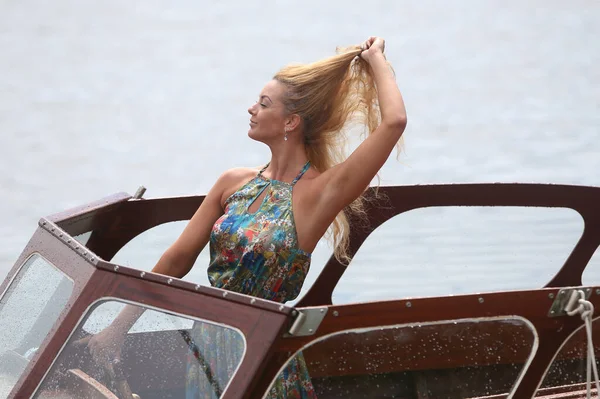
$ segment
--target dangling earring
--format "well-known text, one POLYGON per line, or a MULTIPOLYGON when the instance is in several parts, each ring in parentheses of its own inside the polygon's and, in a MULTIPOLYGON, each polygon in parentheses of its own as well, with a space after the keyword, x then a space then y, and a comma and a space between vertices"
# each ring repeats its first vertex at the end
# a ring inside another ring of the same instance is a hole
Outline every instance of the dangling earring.
POLYGON ((286 127, 285 131, 284 140, 287 141, 288 139, 288 130, 286 127))

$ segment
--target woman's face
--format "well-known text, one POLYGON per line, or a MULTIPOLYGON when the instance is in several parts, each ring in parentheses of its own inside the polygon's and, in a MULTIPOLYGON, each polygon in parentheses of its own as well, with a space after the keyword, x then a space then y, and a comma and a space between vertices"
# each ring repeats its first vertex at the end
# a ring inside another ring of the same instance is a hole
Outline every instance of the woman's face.
POLYGON ((250 128, 248 132, 249 137, 255 140, 266 143, 284 139, 285 131, 286 117, 287 113, 282 100, 285 92, 285 85, 275 80, 272 80, 265 85, 260 94, 257 102, 248 109, 250 116, 250 128))

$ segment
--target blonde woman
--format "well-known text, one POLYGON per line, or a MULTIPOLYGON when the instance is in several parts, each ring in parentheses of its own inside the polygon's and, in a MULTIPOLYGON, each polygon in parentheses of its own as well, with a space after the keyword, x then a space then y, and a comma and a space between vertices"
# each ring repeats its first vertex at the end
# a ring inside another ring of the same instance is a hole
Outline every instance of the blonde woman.
MULTIPOLYGON (((297 297, 308 272, 312 250, 329 229, 337 258, 345 259, 349 230, 345 212, 361 212, 361 196, 399 141, 407 123, 405 107, 392 70, 384 57, 384 39, 372 36, 361 45, 345 49, 334 56, 311 64, 285 66, 263 88, 256 103, 248 109, 250 124, 248 136, 267 145, 271 151, 271 160, 262 169, 242 168, 229 170, 221 175, 178 239, 161 257, 153 272, 181 278, 187 274, 206 244, 210 244, 209 280, 213 286, 283 303, 297 297), (359 116, 370 133, 348 158, 343 157, 343 129, 359 116)), ((227 334, 216 335, 206 324, 193 329, 186 339, 195 352, 211 358, 212 371, 192 362, 188 366, 187 398, 216 398, 224 388, 243 352, 227 334)), ((302 354, 290 362, 270 392, 270 398, 316 398, 302 354)), ((125 334, 139 316, 139 311, 127 307, 110 326, 92 338, 89 344, 92 353, 106 352, 113 343, 113 355, 117 355, 125 334)))

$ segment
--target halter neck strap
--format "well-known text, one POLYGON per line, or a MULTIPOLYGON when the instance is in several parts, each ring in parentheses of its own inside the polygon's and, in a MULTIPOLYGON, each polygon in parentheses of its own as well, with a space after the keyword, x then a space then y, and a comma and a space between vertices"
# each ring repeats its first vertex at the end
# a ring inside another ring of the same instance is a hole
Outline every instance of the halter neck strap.
POLYGON ((306 172, 309 169, 310 165, 310 161, 307 161, 306 163, 301 170, 294 180, 293 180, 291 184, 292 186, 295 185, 306 172))
MULTIPOLYGON (((310 161, 307 161, 304 165, 299 173, 294 179, 291 184, 292 186, 296 184, 306 172, 309 169, 310 165, 310 161)), ((268 167, 271 163, 268 163, 258 172, 257 176, 261 176, 265 178, 262 174, 268 167)))
POLYGON ((267 169, 270 164, 270 162, 268 163, 258 172, 257 176, 263 175, 261 174, 267 169))

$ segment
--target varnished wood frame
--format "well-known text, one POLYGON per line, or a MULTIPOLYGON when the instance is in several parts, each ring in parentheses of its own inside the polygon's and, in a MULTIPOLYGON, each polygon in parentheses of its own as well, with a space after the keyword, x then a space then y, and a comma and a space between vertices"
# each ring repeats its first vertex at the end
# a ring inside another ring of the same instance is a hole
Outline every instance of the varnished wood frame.
MULTIPOLYGON (((382 187, 378 189, 382 199, 371 202, 367 207, 369 223, 366 227, 354 227, 350 236, 349 255, 354 256, 362 244, 375 229, 393 217, 411 210, 428 207, 471 206, 544 207, 573 209, 581 215, 584 221, 584 232, 564 264, 552 280, 548 282, 547 287, 575 286, 581 285, 581 276, 587 264, 600 244, 600 187, 542 184, 497 183, 493 184, 464 184, 382 187)), ((141 233, 161 224, 176 221, 189 220, 205 197, 197 196, 143 200, 131 200, 126 194, 120 193, 97 202, 49 217, 55 223, 73 236, 89 231, 93 232, 87 246, 104 260, 109 260, 126 244, 141 233)), ((298 306, 317 306, 332 303, 331 294, 346 268, 332 257, 328 262, 311 288, 301 300, 298 306)), ((370 189, 367 195, 371 197, 374 190, 370 189)))
POLYGON ((166 277, 150 273, 142 278, 137 270, 122 268, 118 273, 114 271, 117 265, 101 261, 96 267, 44 229, 39 228, 11 273, 11 277, 20 269, 19 265, 33 253, 38 253, 74 280, 74 290, 65 310, 61 314, 14 388, 9 397, 14 398, 30 397, 58 355, 68 338, 90 306, 102 298, 118 298, 166 311, 199 319, 213 321, 239 329, 244 335, 246 342, 246 353, 237 373, 222 397, 226 399, 249 398, 263 370, 263 364, 268 364, 273 352, 271 348, 290 322, 293 309, 269 302, 209 287, 199 287, 183 281, 169 282, 166 277))
MULTIPOLYGON (((581 276, 589 261, 600 244, 600 187, 575 186, 542 184, 498 184, 467 184, 384 187, 380 189, 384 199, 375 202, 368 207, 369 224, 366 228, 352 230, 349 245, 349 252, 352 258, 366 239, 376 228, 395 216, 416 209, 430 207, 471 206, 540 207, 572 209, 580 214, 584 221, 584 231, 578 242, 563 265, 546 287, 581 286, 581 276)), ((313 285, 297 306, 316 306, 332 303, 331 296, 346 267, 332 257, 327 264, 313 285)))
MULTIPOLYGON (((368 211, 370 223, 368 227, 351 231, 350 252, 353 256, 373 230, 394 216, 413 209, 437 206, 518 206, 571 208, 582 215, 585 225, 584 232, 565 263, 546 287, 580 286, 582 272, 600 244, 600 187, 532 184, 466 184, 396 187, 386 187, 379 189, 388 199, 371 205, 368 211)), ((540 347, 523 381, 517 389, 515 398, 530 397, 554 354, 566 337, 582 323, 571 318, 548 319, 545 315, 549 305, 547 299, 550 293, 556 294, 557 289, 494 293, 476 296, 471 295, 447 298, 411 299, 413 305, 408 312, 404 300, 328 307, 330 311, 313 339, 329 332, 343 329, 459 318, 473 318, 486 316, 517 315, 527 318, 534 324, 540 336, 540 347), (335 309, 339 314, 335 320, 330 320, 335 309)), ((123 269, 113 273, 114 265, 101 261, 96 269, 72 251, 52 240, 46 231, 38 230, 0 289, 2 293, 24 259, 33 251, 39 252, 47 258, 59 257, 50 261, 77 267, 78 271, 92 274, 77 279, 80 293, 85 287, 85 293, 73 296, 67 313, 63 313, 24 375, 12 392, 27 395, 37 383, 80 316, 93 300, 110 292, 137 302, 152 303, 161 308, 168 302, 174 307, 170 310, 180 312, 180 304, 169 298, 193 293, 191 287, 178 280, 169 284, 164 276, 134 277, 139 271, 123 269), (135 295, 128 294, 123 287, 136 287, 135 295), (87 286, 96 283, 108 284, 109 290, 100 285, 87 286)), ((203 200, 202 196, 148 200, 130 200, 129 196, 121 193, 92 204, 48 217, 71 236, 92 230, 87 246, 103 259, 110 260, 127 242, 148 229, 167 222, 189 219, 203 200)), ((270 343, 276 346, 256 360, 272 357, 268 368, 260 370, 257 362, 254 368, 243 363, 250 374, 238 373, 225 397, 259 397, 285 359, 284 352, 302 347, 308 339, 282 339, 281 334, 292 310, 284 306, 279 313, 270 304, 257 307, 247 306, 256 310, 258 323, 268 332, 270 343), (252 370, 260 372, 251 379, 256 385, 254 390, 242 378, 251 375, 252 370), (265 310, 272 314, 270 321, 277 320, 278 325, 270 326, 263 321, 265 310)), ((345 270, 344 266, 332 258, 298 306, 330 305, 332 292, 345 270)), ((203 287, 201 294, 211 303, 222 293, 203 287)), ((191 315, 200 318, 211 313, 204 308, 191 315)), ((235 295, 222 301, 245 302, 235 295)), ((223 313, 212 313, 222 319, 223 313)), ((597 298, 593 297, 592 302, 598 306, 597 298)))
MULTIPOLYGON (((503 292, 494 293, 404 300, 329 306, 327 314, 314 336, 309 337, 281 338, 277 344, 276 350, 278 354, 269 366, 270 370, 261 381, 260 386, 267 386, 284 363, 288 353, 297 351, 310 342, 332 333, 352 329, 432 322, 444 320, 469 319, 504 316, 509 317, 519 316, 531 322, 535 328, 539 338, 539 346, 532 361, 515 393, 514 398, 531 398, 555 355, 566 339, 583 324, 580 318, 565 316, 553 318, 547 316, 553 301, 551 296, 556 297, 559 288, 545 288, 538 290, 503 292), (410 307, 405 306, 410 301, 410 307)), ((597 309, 600 304, 600 295, 596 294, 595 288, 590 299, 597 309)), ((436 368, 445 368, 441 364, 436 368)))

